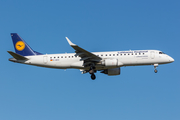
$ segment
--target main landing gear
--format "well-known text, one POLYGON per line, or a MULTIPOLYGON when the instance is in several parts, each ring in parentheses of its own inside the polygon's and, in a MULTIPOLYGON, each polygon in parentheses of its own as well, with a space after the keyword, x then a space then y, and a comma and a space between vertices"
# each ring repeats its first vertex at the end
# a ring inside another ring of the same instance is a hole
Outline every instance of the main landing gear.
POLYGON ((93 66, 91 66, 89 72, 91 75, 91 79, 94 80, 96 79, 96 77, 94 73, 96 72, 95 67, 93 66))
POLYGON ((158 66, 158 64, 154 64, 154 72, 157 73, 159 71, 156 69, 158 66))
POLYGON ((91 79, 93 80, 97 79, 96 78, 95 74, 91 74, 91 79))

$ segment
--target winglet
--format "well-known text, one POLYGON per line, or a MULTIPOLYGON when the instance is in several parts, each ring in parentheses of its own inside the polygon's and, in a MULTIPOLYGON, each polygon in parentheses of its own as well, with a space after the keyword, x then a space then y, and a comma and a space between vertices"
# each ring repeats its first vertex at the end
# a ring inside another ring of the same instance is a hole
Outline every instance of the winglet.
POLYGON ((67 36, 66 39, 68 42, 70 46, 75 46, 77 44, 72 43, 68 38, 67 36))

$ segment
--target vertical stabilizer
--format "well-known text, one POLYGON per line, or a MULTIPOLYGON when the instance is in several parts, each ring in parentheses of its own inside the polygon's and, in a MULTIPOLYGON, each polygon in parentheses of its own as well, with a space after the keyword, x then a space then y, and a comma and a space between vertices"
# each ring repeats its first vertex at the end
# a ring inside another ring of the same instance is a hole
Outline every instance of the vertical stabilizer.
POLYGON ((11 33, 11 35, 14 46, 16 53, 23 56, 28 56, 37 55, 42 54, 35 51, 33 51, 33 50, 20 36, 16 33, 11 33))

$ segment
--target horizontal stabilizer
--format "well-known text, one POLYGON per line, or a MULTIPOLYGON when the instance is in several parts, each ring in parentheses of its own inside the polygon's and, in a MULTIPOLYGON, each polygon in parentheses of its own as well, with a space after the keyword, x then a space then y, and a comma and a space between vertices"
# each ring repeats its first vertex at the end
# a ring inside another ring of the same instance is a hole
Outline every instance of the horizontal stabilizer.
POLYGON ((7 51, 8 53, 16 59, 19 60, 27 60, 29 59, 25 57, 11 51, 7 51))

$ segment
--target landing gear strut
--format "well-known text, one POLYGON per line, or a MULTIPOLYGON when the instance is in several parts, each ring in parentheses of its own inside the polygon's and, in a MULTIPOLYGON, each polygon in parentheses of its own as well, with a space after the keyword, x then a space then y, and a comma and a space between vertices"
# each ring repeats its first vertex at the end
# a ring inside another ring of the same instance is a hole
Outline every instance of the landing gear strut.
POLYGON ((157 73, 159 71, 156 69, 158 66, 158 64, 154 64, 154 72, 157 73))
POLYGON ((94 65, 91 65, 90 68, 89 72, 91 75, 91 79, 94 80, 96 79, 96 77, 94 73, 97 71, 93 69, 95 69, 94 65))

